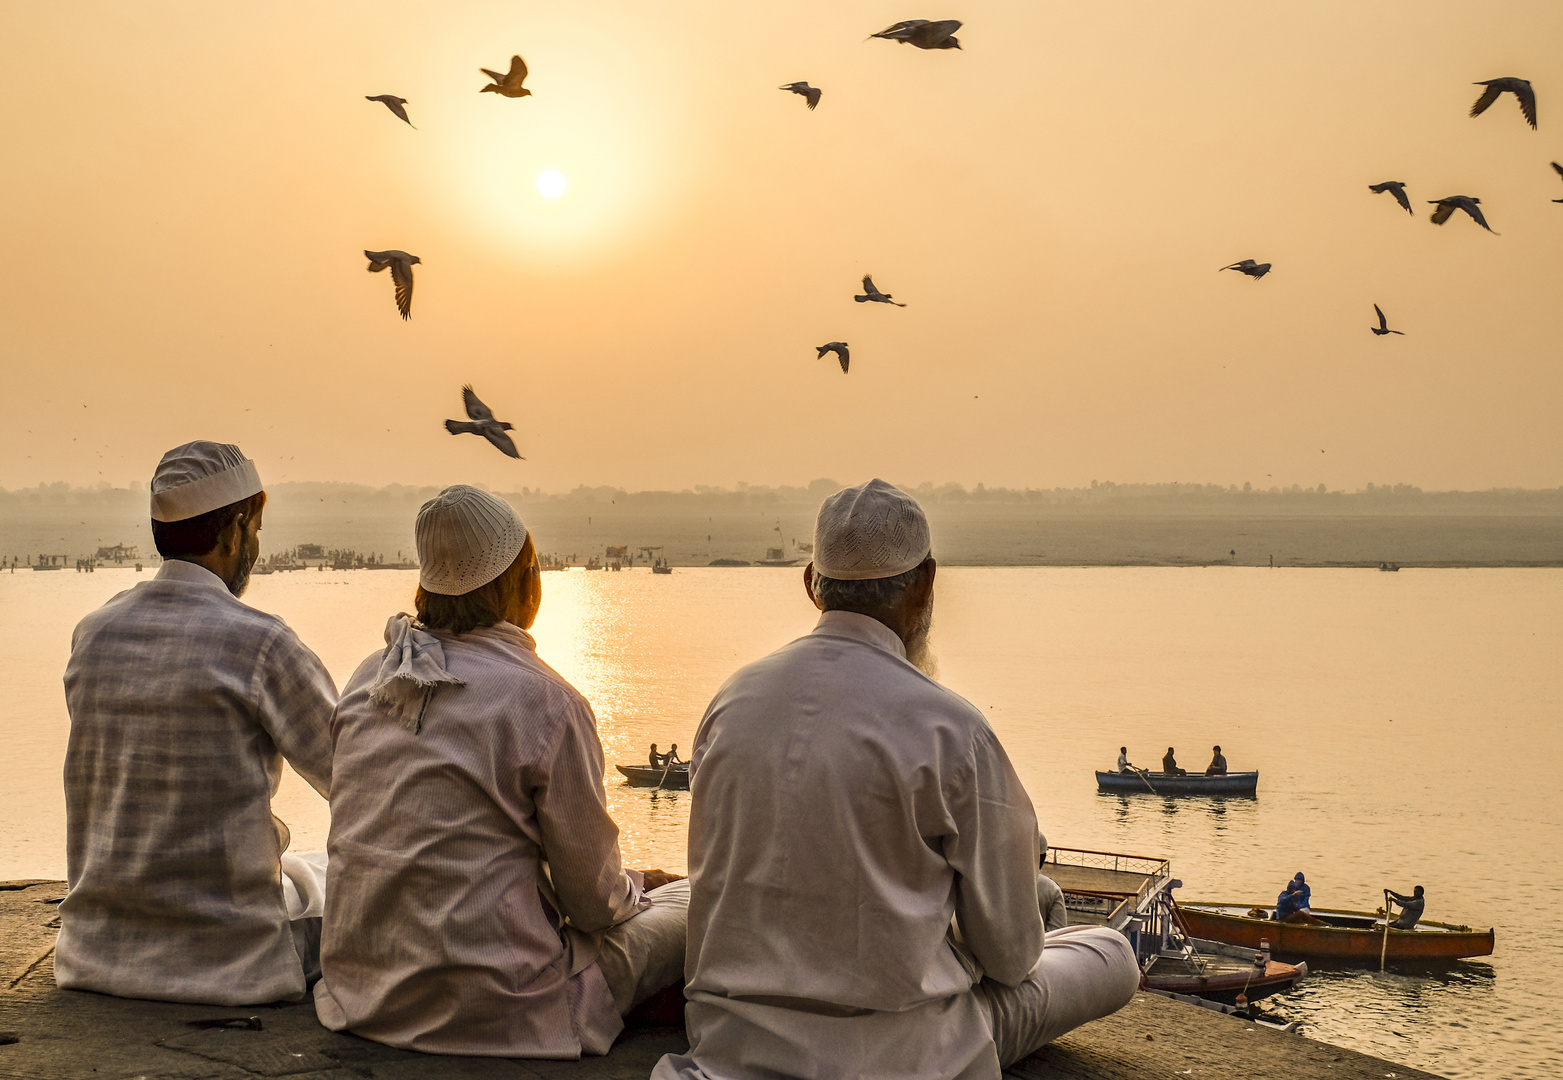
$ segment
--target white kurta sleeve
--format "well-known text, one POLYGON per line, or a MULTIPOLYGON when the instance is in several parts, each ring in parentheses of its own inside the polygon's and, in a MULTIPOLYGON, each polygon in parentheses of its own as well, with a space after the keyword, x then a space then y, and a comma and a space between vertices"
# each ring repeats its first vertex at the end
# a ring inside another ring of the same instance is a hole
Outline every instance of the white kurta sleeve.
POLYGON ((987 976, 1010 987, 1020 984, 1042 955, 1044 929, 1037 902, 1036 871, 1040 855, 1036 817, 1032 804, 1001 745, 986 726, 974 738, 969 777, 956 786, 951 809, 957 831, 945 841, 945 857, 958 875, 956 886, 956 916, 963 938, 987 976))
POLYGON ((563 912, 577 930, 589 933, 604 930, 637 914, 642 907, 640 885, 622 868, 618 842, 618 828, 607 812, 603 781, 604 766, 603 755, 590 710, 582 703, 564 724, 547 769, 545 783, 534 792, 538 824, 553 886, 563 912))

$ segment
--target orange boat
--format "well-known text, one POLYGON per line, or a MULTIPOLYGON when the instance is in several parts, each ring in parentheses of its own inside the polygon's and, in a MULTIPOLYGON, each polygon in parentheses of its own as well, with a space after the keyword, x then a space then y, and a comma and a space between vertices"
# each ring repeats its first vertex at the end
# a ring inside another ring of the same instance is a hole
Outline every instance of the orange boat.
POLYGON ((1412 930, 1389 929, 1386 943, 1384 920, 1379 914, 1346 910, 1311 908, 1312 915, 1320 922, 1278 922, 1269 918, 1270 910, 1249 905, 1177 901, 1176 908, 1180 921, 1192 936, 1257 950, 1265 940, 1275 955, 1377 966, 1381 955, 1400 962, 1433 962, 1488 955, 1494 950, 1494 930, 1423 920, 1412 930))

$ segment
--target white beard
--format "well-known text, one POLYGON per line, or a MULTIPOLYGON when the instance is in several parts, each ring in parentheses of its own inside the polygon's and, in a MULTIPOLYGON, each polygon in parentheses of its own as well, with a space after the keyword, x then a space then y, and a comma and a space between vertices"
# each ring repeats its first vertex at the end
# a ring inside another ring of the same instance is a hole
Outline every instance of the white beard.
POLYGON ((937 657, 931 647, 930 638, 932 619, 932 605, 927 608, 923 619, 906 645, 906 660, 931 679, 937 680, 939 670, 937 657))

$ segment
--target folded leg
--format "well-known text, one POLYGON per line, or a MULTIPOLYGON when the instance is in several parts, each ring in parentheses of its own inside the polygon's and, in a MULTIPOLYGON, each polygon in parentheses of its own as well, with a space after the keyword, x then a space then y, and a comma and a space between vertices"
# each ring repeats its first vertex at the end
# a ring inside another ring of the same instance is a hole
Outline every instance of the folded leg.
POLYGON ((622 1015, 660 990, 672 985, 683 977, 689 896, 688 880, 680 880, 662 886, 646 894, 652 906, 606 932, 601 941, 597 963, 613 995, 616 1008, 622 1015))

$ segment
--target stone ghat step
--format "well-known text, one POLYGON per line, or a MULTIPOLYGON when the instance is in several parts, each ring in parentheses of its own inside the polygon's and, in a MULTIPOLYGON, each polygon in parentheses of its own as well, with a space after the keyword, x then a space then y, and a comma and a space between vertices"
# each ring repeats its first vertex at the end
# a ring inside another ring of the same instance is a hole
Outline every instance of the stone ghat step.
MULTIPOLYGON (((642 1080, 662 1054, 687 1048, 683 1030, 663 1027, 627 1030, 608 1056, 571 1062, 436 1057, 397 1050, 321 1028, 309 1004, 232 1008, 149 1002, 60 990, 55 986, 51 950, 57 930, 57 902, 65 893, 63 881, 0 882, 0 1078, 24 1080, 253 1080, 256 1076, 315 1080, 642 1080), (254 1016, 257 1027, 200 1028, 191 1022, 254 1016)), ((1198 1080, 1368 1080, 1430 1078, 1430 1074, 1150 994, 1141 994, 1123 1011, 1071 1033, 1005 1072, 1013 1080, 1145 1080, 1189 1076, 1198 1080)))

